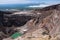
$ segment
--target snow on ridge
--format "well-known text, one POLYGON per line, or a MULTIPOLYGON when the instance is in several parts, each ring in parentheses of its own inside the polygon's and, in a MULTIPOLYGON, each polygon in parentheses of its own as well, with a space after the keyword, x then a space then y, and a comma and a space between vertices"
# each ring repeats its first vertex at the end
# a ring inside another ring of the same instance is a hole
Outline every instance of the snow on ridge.
POLYGON ((52 3, 48 4, 42 4, 30 6, 27 6, 31 8, 36 7, 43 7, 41 8, 45 7, 58 4, 60 3, 56 3, 50 4, 52 3))

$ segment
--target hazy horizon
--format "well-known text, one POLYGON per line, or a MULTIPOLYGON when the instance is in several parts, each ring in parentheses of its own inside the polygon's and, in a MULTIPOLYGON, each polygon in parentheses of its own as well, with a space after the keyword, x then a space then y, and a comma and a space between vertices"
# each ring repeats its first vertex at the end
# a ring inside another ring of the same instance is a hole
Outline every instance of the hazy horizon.
POLYGON ((50 4, 59 4, 60 2, 60 0, 0 0, 0 4, 23 4, 34 3, 39 3, 50 4))

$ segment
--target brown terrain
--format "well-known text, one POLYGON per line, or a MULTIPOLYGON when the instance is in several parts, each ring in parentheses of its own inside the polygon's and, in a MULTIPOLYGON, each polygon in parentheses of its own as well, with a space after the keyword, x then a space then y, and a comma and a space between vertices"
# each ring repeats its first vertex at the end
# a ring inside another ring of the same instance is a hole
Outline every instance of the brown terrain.
MULTIPOLYGON (((35 9, 31 11, 27 12, 23 12, 23 10, 21 14, 21 12, 17 12, 9 14, 1 14, 5 17, 3 17, 5 21, 4 20, 2 24, 3 24, 2 26, 1 24, 0 31, 0 39, 3 40, 1 39, 6 40, 60 40, 60 4, 55 4, 57 5, 53 5, 40 9, 35 9), (15 39, 12 39, 10 36, 14 33, 18 31, 22 33, 23 33, 23 35, 15 39), (7 24, 6 22, 7 20, 7 24), (9 15, 9 16, 8 17, 8 15, 9 15), (4 24, 4 23, 5 23, 6 24, 4 24)), ((9 13, 10 13, 10 12, 9 11, 9 13)), ((1 17, 1 19, 2 19, 2 18, 1 17)))

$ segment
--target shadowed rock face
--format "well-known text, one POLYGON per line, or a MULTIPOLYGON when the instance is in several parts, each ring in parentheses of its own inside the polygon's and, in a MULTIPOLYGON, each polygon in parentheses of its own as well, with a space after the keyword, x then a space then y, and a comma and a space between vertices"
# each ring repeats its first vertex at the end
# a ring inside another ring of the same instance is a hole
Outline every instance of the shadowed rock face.
POLYGON ((12 17, 9 17, 8 20, 3 21, 3 25, 6 26, 12 27, 11 26, 13 25, 17 27, 20 26, 24 26, 22 25, 27 24, 25 23, 34 17, 28 16, 18 16, 14 15, 16 16, 12 15, 12 17), (6 21, 8 22, 5 22, 6 21))
POLYGON ((1 21, 0 19, 0 24, 1 26, 10 27, 14 25, 15 26, 24 26, 22 25, 26 24, 27 20, 28 22, 29 20, 34 18, 34 16, 31 16, 23 14, 19 14, 15 15, 17 14, 11 15, 13 13, 7 12, 5 12, 1 11, 0 14, 1 16, 0 17, 1 21))
POLYGON ((0 26, 4 25, 2 24, 4 20, 4 14, 11 14, 11 12, 8 12, 0 11, 0 26))

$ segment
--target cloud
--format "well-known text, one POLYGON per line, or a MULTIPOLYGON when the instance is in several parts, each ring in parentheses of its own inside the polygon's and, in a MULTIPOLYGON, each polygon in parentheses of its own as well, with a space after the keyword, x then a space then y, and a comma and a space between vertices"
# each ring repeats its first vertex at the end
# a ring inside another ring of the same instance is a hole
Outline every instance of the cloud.
POLYGON ((21 3, 30 3, 30 1, 28 0, 0 0, 0 4, 15 4, 18 3, 16 4, 21 3))

